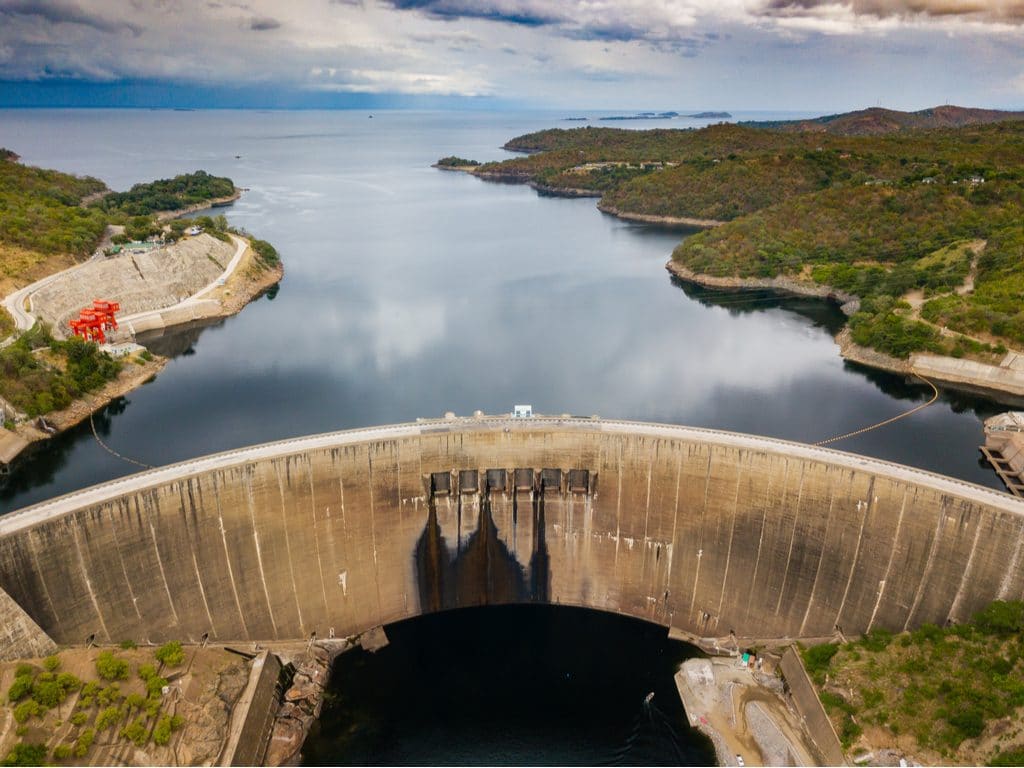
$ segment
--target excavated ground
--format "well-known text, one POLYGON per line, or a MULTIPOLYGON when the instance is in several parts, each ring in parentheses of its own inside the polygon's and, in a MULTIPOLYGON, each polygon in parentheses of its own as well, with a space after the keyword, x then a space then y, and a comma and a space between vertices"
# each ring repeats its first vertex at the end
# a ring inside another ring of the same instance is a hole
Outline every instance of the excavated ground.
POLYGON ((34 293, 31 298, 33 313, 56 329, 65 329, 69 319, 77 316, 81 308, 91 306, 94 299, 101 298, 120 301, 122 316, 172 306, 194 294, 222 274, 232 257, 235 247, 233 243, 219 241, 206 233, 165 247, 138 254, 127 253, 107 258, 94 259, 58 277, 34 293))

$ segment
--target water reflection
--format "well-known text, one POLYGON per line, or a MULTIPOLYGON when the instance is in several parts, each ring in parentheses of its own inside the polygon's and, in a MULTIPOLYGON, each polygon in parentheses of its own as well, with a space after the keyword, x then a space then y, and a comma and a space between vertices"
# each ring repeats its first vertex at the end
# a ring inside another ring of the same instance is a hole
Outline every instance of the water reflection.
MULTIPOLYGON (((228 175, 249 191, 225 212, 230 222, 274 243, 285 263, 286 281, 273 300, 254 302, 235 318, 162 336, 156 349, 173 357, 156 381, 130 395, 131 407, 111 417, 108 443, 117 451, 154 465, 291 436, 476 410, 506 413, 514 402, 531 402, 539 413, 569 412, 714 427, 810 442, 848 432, 903 412, 918 393, 895 378, 844 365, 832 337, 843 319, 834 306, 816 300, 708 291, 667 281, 663 265, 683 234, 620 221, 598 212, 592 199, 542 198, 526 186, 494 184, 429 167, 439 157, 453 153, 485 161, 508 156, 498 147, 510 137, 559 123, 552 115, 387 113, 372 121, 345 113, 271 113, 243 126, 223 113, 74 112, 6 112, 0 126, 0 143, 16 148, 27 161, 105 178, 115 189, 180 172, 182 156, 213 173, 228 175)), ((902 422, 834 446, 898 461, 998 487, 996 475, 977 466, 981 405, 952 396, 902 422)), ((90 433, 78 430, 54 451, 35 451, 44 468, 19 464, 18 492, 8 485, 1 512, 136 470, 99 449, 90 433)))

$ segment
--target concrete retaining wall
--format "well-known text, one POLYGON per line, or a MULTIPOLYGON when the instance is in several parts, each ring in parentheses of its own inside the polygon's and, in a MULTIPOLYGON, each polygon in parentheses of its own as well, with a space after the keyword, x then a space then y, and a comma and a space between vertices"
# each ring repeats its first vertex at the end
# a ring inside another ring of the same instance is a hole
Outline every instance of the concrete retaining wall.
POLYGON ((837 766, 846 765, 845 756, 839 739, 822 705, 797 651, 791 645, 783 656, 780 667, 798 711, 810 735, 824 760, 823 765, 837 766))
POLYGON ((0 662, 21 658, 35 658, 49 655, 57 650, 56 644, 46 634, 6 592, 0 590, 0 662))
POLYGON ((200 459, 109 483, 0 518, 0 585, 58 642, 193 640, 278 640, 351 635, 421 613, 462 606, 536 601, 589 607, 647 619, 692 637, 790 638, 830 636, 838 625, 846 634, 964 620, 995 598, 1016 599, 1024 595, 1024 503, 1003 494, 912 469, 829 450, 709 430, 580 419, 470 419, 394 426, 293 440, 200 459), (517 468, 588 469, 592 493, 568 493, 564 474, 557 490, 512 492, 517 468), (431 501, 432 474, 478 469, 478 490, 495 467, 506 470, 505 485, 488 493, 462 493, 455 472, 449 493, 431 501))
POLYGON ((228 739, 219 764, 223 766, 243 766, 262 765, 278 707, 277 686, 282 667, 277 656, 264 650, 253 662, 248 683, 232 714, 228 739))

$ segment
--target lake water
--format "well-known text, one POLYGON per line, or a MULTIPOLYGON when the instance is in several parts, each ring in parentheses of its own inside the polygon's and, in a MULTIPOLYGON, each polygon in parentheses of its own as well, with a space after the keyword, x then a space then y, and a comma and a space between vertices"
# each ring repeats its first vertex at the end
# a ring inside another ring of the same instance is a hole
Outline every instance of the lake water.
MULTIPOLYGON (((725 429, 813 442, 889 418, 928 398, 931 391, 896 377, 843 364, 832 338, 843 318, 823 302, 696 290, 673 283, 663 266, 682 234, 623 222, 597 212, 594 201, 544 198, 526 186, 495 184, 429 167, 441 156, 456 154, 484 161, 510 156, 499 147, 514 135, 563 124, 558 114, 366 112, 0 111, 0 144, 21 153, 24 162, 99 177, 115 188, 196 169, 229 176, 247 192, 227 213, 230 222, 276 244, 287 269, 281 287, 223 323, 166 336, 153 349, 175 356, 157 379, 98 414, 95 425, 112 449, 147 464, 159 465, 234 447, 306 434, 471 411, 508 412, 514 403, 531 403, 537 412, 591 414, 725 429)), ((910 418, 833 446, 1000 487, 996 475, 980 463, 981 419, 1001 409, 981 399, 944 395, 938 403, 910 418)), ((88 423, 33 451, 0 481, 0 513, 136 471, 97 445, 88 423)), ((519 761, 569 762, 563 750, 519 761)), ((626 670, 647 663, 644 653, 619 660, 626 670)))
MULTIPOLYGON (((275 243, 287 268, 280 290, 217 326, 182 333, 157 348, 177 355, 157 379, 96 417, 97 427, 112 449, 147 464, 158 465, 248 444, 325 431, 456 413, 509 411, 514 403, 531 403, 537 412, 590 414, 720 428, 812 442, 888 418, 923 400, 929 390, 843 363, 831 338, 842 318, 823 302, 693 291, 673 283, 663 266, 681 234, 618 221, 597 211, 593 200, 544 198, 526 186, 496 184, 429 167, 440 156, 456 154, 486 161, 510 155, 499 148, 508 138, 539 128, 568 125, 561 114, 377 112, 198 112, 90 110, 0 111, 0 144, 21 153, 24 162, 100 177, 116 188, 199 168, 229 176, 248 191, 227 213, 231 222, 275 243)), ((998 477, 978 462, 982 417, 999 410, 981 400, 953 395, 909 419, 832 446, 890 459, 999 488, 998 477)), ((0 496, 2 512, 137 470, 98 447, 87 424, 35 452, 8 477, 0 496)), ((679 121, 608 123, 624 127, 671 126, 679 121)))

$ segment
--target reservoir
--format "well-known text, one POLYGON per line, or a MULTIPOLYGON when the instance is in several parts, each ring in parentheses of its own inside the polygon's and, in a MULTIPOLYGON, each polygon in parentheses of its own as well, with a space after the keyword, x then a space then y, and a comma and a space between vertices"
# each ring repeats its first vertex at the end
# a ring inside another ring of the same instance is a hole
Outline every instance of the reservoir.
MULTIPOLYGON (((536 412, 592 415, 703 426, 813 442, 879 422, 928 399, 930 389, 843 363, 831 338, 843 317, 823 301, 701 291, 674 284, 663 266, 683 234, 624 222, 598 212, 592 199, 544 198, 526 186, 497 184, 429 167, 440 157, 455 154, 483 161, 511 156, 499 147, 511 137, 547 127, 574 127, 560 113, 390 112, 315 112, 92 110, 10 110, 0 112, 0 144, 19 152, 23 162, 101 178, 115 189, 196 169, 230 177, 247 192, 226 213, 231 223, 275 244, 287 270, 279 289, 218 326, 187 330, 152 344, 155 351, 176 356, 156 380, 96 415, 96 429, 111 449, 145 464, 160 465, 226 449, 299 435, 455 413, 508 412, 514 403, 531 403, 536 412)), ((999 488, 997 475, 980 464, 981 420, 1000 408, 975 398, 945 394, 938 403, 910 418, 829 447, 885 458, 999 488)), ((101 449, 87 424, 33 452, 2 481, 0 513, 138 470, 101 449)), ((628 127, 680 127, 697 121, 638 121, 628 127)), ((772 116, 735 113, 738 119, 772 116)))
MULTIPOLYGON (((110 448, 143 464, 160 465, 231 448, 307 434, 457 413, 508 412, 514 403, 531 403, 539 413, 573 413, 711 427, 812 443, 882 421, 929 399, 932 390, 842 362, 832 338, 844 320, 837 308, 816 300, 701 290, 672 282, 663 265, 684 234, 621 221, 598 212, 594 200, 542 197, 526 186, 495 184, 429 167, 440 157, 455 154, 483 161, 510 156, 499 147, 515 135, 564 124, 560 113, 374 112, 222 112, 25 110, 0 112, 0 144, 18 152, 26 163, 100 177, 115 189, 196 169, 230 177, 247 192, 225 212, 231 223, 275 244, 287 271, 280 287, 225 322, 146 340, 154 351, 174 357, 157 379, 95 415, 95 429, 110 448)), ((609 627, 565 610, 530 607, 448 613, 389 628, 394 643, 374 657, 353 654, 339 662, 336 695, 305 758, 311 763, 411 762, 464 763, 706 763, 705 743, 677 730, 681 714, 671 696, 671 670, 686 654, 640 623, 609 627), (464 728, 437 750, 439 711, 464 728), (385 738, 389 729, 418 725, 409 744, 385 738), (470 692, 491 694, 492 721, 472 717, 484 707, 470 692), (538 733, 549 751, 533 750, 538 733), (512 740, 494 745, 495 732, 512 740)), ((1003 409, 987 400, 945 393, 936 404, 905 420, 829 446, 916 466, 998 489, 999 478, 978 460, 982 419, 1003 409)), ((138 470, 100 447, 88 423, 30 452, 0 480, 0 513, 138 470)))

